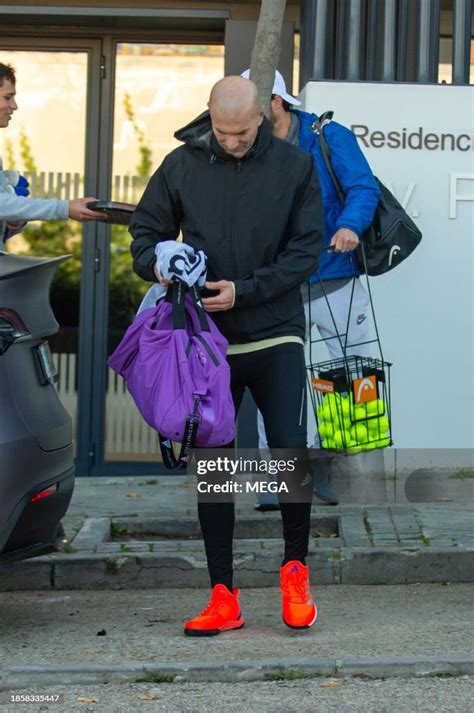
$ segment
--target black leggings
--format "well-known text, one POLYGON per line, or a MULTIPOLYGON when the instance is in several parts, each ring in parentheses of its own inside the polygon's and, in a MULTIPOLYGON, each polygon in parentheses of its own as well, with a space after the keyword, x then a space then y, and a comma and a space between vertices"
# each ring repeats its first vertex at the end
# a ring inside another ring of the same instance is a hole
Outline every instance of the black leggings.
MULTIPOLYGON (((288 448, 306 450, 307 444, 306 409, 306 374, 303 346, 295 343, 286 343, 251 353, 227 357, 231 368, 231 387, 237 413, 247 386, 264 418, 269 449, 288 448)), ((198 513, 205 545, 208 566, 212 587, 223 582, 231 591, 233 584, 232 546, 235 515, 233 502, 198 502, 198 513)), ((285 548, 283 564, 294 559, 304 563, 308 551, 312 490, 312 478, 306 478, 306 464, 300 460, 298 477, 309 482, 302 487, 301 502, 280 502, 285 548)))

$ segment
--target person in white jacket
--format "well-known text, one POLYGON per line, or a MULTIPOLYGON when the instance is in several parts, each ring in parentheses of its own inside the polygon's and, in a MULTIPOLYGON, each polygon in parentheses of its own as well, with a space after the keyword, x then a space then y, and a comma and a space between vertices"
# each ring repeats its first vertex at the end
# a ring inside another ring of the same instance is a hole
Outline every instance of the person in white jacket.
MULTIPOLYGON (((4 241, 22 229, 28 220, 66 220, 70 218, 79 221, 103 219, 103 214, 87 209, 87 204, 97 199, 91 197, 69 200, 62 200, 54 198, 42 199, 31 199, 19 194, 17 188, 19 175, 12 171, 4 171, 2 161, 0 156, 0 250, 4 249, 4 241)), ((12 66, 0 62, 0 128, 7 128, 18 106, 16 102, 16 81, 15 72, 12 66)))

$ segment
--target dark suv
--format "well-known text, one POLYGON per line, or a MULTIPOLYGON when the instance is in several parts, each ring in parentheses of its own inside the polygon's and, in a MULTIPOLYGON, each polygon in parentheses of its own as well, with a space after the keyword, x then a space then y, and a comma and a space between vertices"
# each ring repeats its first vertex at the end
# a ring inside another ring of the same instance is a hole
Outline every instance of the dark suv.
POLYGON ((20 256, 0 252, 0 564, 55 551, 55 542, 63 535, 61 522, 71 499, 74 483, 74 468, 72 448, 72 426, 70 417, 61 404, 55 388, 56 372, 46 338, 59 330, 49 302, 49 287, 56 268, 67 256, 52 259, 20 256))

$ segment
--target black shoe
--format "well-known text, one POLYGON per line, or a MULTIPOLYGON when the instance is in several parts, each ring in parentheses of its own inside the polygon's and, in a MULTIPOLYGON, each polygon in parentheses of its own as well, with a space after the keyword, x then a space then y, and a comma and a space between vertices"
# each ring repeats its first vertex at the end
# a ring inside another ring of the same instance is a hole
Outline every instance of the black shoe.
POLYGON ((313 489, 314 493, 318 499, 329 505, 338 505, 339 502, 337 493, 335 491, 327 481, 321 481, 317 482, 313 479, 313 489))
POLYGON ((322 457, 315 461, 313 461, 311 470, 313 481, 313 490, 316 497, 325 503, 331 505, 336 505, 340 502, 336 492, 329 482, 333 462, 333 458, 322 457))
POLYGON ((279 504, 267 503, 257 503, 254 507, 255 510, 261 512, 279 511, 281 509, 280 508, 279 504))

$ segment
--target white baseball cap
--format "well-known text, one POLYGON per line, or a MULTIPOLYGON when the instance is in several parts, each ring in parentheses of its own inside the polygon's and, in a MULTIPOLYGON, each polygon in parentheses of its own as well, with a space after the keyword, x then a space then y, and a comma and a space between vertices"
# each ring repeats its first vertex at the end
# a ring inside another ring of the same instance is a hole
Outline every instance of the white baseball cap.
MULTIPOLYGON (((277 70, 275 73, 275 79, 272 91, 272 95, 273 94, 281 96, 283 100, 292 105, 301 105, 300 101, 288 93, 287 94, 286 85, 284 79, 281 73, 277 70)), ((250 69, 248 69, 241 73, 241 76, 249 80, 250 69)))

